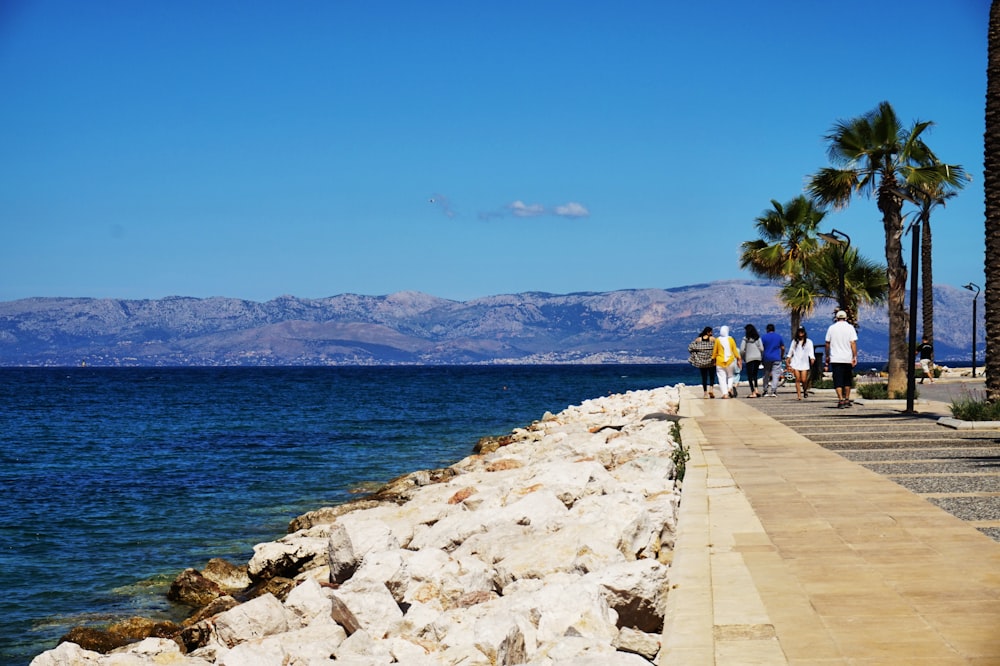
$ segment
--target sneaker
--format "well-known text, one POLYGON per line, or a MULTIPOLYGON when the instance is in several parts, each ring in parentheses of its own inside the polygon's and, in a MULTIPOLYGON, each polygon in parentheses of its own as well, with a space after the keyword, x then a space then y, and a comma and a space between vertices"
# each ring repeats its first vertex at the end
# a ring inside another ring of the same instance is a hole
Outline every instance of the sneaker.
POLYGON ((837 408, 839 409, 843 409, 847 406, 844 400, 840 400, 839 399, 837 408))

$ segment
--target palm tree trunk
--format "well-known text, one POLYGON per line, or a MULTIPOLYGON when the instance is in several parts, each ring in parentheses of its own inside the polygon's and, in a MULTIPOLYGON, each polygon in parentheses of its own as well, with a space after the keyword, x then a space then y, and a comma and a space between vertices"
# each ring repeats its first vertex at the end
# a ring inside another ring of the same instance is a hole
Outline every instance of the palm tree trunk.
POLYGON ((896 182, 891 173, 883 178, 878 189, 878 206, 883 215, 888 288, 887 296, 889 348, 888 353, 888 392, 890 398, 900 395, 905 395, 907 388, 907 362, 912 362, 908 357, 907 339, 908 327, 908 315, 905 302, 907 281, 907 269, 903 259, 902 244, 903 223, 901 211, 902 207, 902 200, 895 191, 896 182))
POLYGON ((922 334, 933 346, 934 338, 933 322, 934 314, 934 304, 933 281, 931 228, 929 214, 923 213, 921 217, 922 234, 921 239, 921 281, 922 299, 921 303, 922 321, 922 334))
POLYGON ((985 234, 985 293, 984 298, 986 335, 986 351, 985 364, 987 397, 992 403, 1000 399, 1000 0, 993 0, 991 6, 988 33, 987 87, 985 121, 984 148, 985 234))

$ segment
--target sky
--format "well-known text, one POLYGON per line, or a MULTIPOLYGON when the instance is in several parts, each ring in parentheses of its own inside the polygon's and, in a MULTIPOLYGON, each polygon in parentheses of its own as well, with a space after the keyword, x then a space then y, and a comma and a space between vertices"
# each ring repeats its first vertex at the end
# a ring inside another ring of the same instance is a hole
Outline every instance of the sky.
MULTIPOLYGON (((963 165, 975 180, 933 216, 934 284, 984 284, 983 144, 988 0, 878 0, 733 2, 508 0, 501 2, 436 1, 0 0, 0 302, 39 296, 118 298, 233 297, 263 302, 283 295, 318 298, 345 293, 377 295, 414 290, 453 300, 531 291, 564 293, 674 287, 754 276, 739 269, 739 243, 757 238, 753 220, 777 200, 783 203, 802 193, 809 176, 829 164, 824 137, 836 121, 860 116, 887 99, 904 122, 934 121, 926 140, 944 162, 963 165)), ((884 262, 884 232, 874 200, 857 199, 845 210, 828 214, 826 224, 847 234, 862 254, 884 262)))

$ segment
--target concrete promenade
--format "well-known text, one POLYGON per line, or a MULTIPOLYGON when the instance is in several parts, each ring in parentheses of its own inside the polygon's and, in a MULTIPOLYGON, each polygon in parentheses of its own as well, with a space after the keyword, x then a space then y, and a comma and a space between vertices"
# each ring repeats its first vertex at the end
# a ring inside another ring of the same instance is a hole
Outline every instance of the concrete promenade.
MULTIPOLYGON (((838 411, 833 393, 818 392, 800 403, 788 387, 778 398, 703 400, 699 386, 682 392, 683 442, 691 449, 683 495, 660 665, 825 664, 1000 665, 1000 543, 988 535, 1000 522, 990 511, 1000 500, 996 479, 1000 471, 1000 432, 977 432, 974 439, 939 426, 934 417, 901 415, 892 404, 869 404, 838 411), (949 514, 944 495, 973 500, 980 515, 960 517, 962 505, 949 514), (900 484, 929 479, 938 485, 921 494, 900 484), (930 464, 960 485, 941 493, 941 473, 924 469, 930 464), (950 469, 949 465, 963 463, 979 467, 950 469)), ((931 416, 949 415, 946 403, 920 401, 917 410, 931 416)), ((941 395, 944 383, 919 387, 926 394, 941 395)))

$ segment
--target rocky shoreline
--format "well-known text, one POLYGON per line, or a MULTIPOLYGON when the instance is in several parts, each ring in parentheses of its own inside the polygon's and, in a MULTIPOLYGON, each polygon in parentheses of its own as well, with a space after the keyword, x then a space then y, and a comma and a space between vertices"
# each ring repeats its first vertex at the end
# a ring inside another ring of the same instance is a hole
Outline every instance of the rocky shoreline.
POLYGON ((679 389, 666 387, 588 400, 503 437, 482 439, 476 453, 449 467, 406 474, 365 499, 300 515, 282 539, 257 545, 248 564, 239 568, 215 559, 202 570, 186 569, 171 586, 170 597, 195 610, 182 625, 133 618, 106 631, 81 628, 31 662, 33 666, 191 664, 308 666, 321 663, 430 665, 563 664, 608 666, 652 663, 658 654, 664 621, 684 456, 676 423, 679 389))

